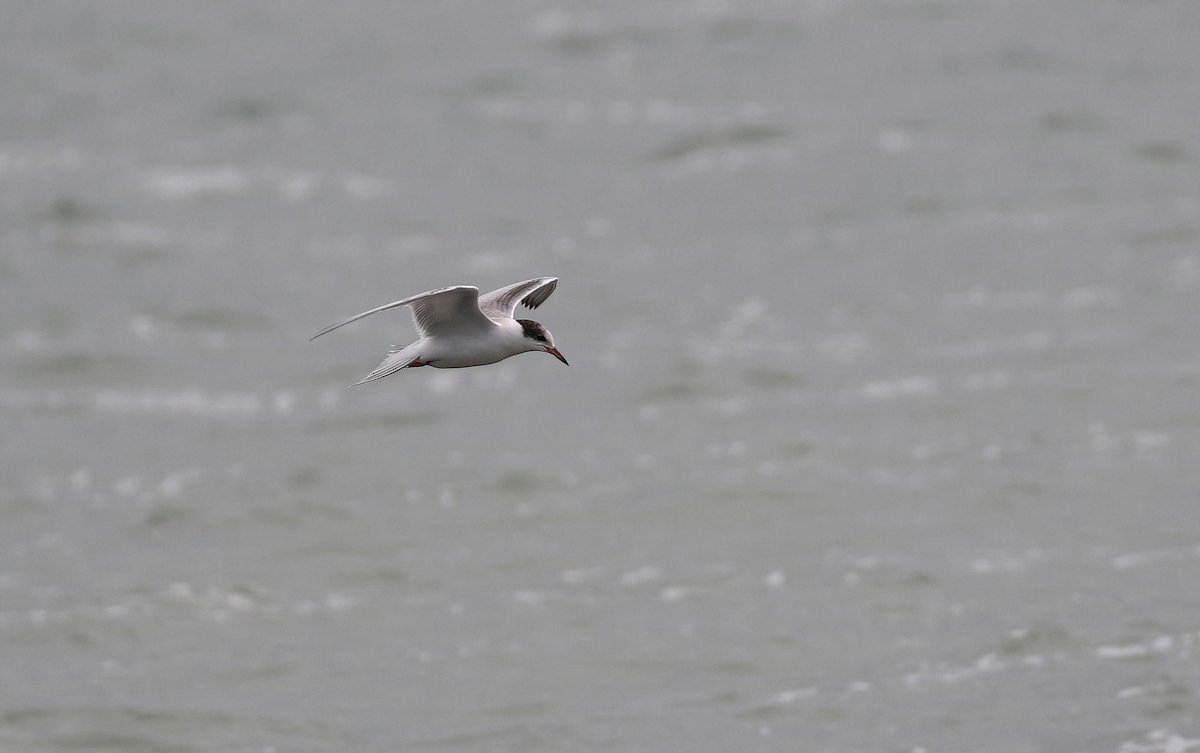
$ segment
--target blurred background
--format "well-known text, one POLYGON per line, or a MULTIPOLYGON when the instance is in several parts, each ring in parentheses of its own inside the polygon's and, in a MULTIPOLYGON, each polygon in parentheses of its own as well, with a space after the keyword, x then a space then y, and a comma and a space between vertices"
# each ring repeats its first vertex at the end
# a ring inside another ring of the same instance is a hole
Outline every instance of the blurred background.
POLYGON ((0 10, 0 510, 0 751, 926 751, 1175 753, 1199 749, 1200 551, 1200 250, 1200 13, 1193 0, 783 0, 286 2, 49 0, 0 10), (348 315, 444 284, 495 287, 544 274, 562 281, 538 314, 572 365, 534 354, 467 371, 415 370, 349 390, 396 344, 414 339, 407 311, 383 313, 310 343, 311 333, 348 315))

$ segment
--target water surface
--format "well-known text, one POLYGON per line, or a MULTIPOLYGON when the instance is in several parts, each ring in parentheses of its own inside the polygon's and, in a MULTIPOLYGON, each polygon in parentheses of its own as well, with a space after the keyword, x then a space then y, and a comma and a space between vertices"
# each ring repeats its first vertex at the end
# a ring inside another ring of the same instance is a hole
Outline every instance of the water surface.
POLYGON ((16 751, 1100 751, 1151 753, 1200 749, 1196 709, 1200 555, 1197 295, 1200 290, 1196 15, 1191 2, 693 2, 574 4, 213 2, 194 6, 131 1, 119 5, 41 2, 0 24, 5 73, 0 82, 0 464, 0 749, 16 751), (482 370, 418 370, 347 390, 412 331, 404 312, 376 316, 309 344, 309 335, 343 316, 445 283, 493 287, 549 273, 563 281, 538 314, 573 365, 530 354, 482 370))

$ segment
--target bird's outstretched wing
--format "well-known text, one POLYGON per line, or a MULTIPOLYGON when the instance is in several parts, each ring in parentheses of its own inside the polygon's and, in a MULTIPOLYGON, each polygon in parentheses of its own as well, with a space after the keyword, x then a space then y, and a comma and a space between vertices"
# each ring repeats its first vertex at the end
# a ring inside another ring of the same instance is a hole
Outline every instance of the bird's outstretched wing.
POLYGON ((496 325, 480 309, 479 289, 473 286, 452 286, 429 291, 366 311, 326 328, 314 335, 313 339, 372 314, 407 305, 412 307, 415 325, 421 337, 435 337, 441 335, 459 335, 490 328, 496 325))
POLYGON ((478 297, 478 306, 486 316, 493 318, 513 318, 518 301, 531 309, 536 309, 552 294, 556 287, 558 278, 554 277, 541 277, 512 284, 478 297))

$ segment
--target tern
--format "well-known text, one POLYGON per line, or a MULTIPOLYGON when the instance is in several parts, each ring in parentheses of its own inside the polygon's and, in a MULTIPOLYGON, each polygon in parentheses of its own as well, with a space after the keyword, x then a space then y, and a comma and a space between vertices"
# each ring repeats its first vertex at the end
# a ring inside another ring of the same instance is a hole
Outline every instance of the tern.
POLYGON ((461 368, 491 364, 524 352, 546 352, 566 364, 567 360, 555 346, 551 333, 537 321, 513 318, 519 302, 534 310, 555 291, 558 279, 554 277, 541 277, 512 284, 482 295, 476 286, 460 285, 435 289, 369 310, 330 326, 313 335, 313 339, 372 314, 403 306, 411 306, 419 339, 406 346, 393 346, 380 365, 354 386, 384 378, 402 369, 426 366, 438 368, 461 368))

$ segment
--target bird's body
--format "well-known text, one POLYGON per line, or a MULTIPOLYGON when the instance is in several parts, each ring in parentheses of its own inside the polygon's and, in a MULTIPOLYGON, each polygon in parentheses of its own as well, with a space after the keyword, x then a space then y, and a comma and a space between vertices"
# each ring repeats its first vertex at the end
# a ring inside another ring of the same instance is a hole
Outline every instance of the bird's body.
POLYGON ((380 379, 404 368, 427 366, 438 368, 461 368, 490 364, 520 353, 538 351, 553 355, 565 364, 566 360, 558 351, 549 332, 537 322, 512 318, 518 303, 536 309, 556 288, 557 277, 541 277, 513 284, 481 296, 475 286, 453 286, 430 291, 366 311, 318 332, 313 339, 368 315, 405 305, 412 307, 414 320, 420 339, 406 346, 393 348, 383 362, 358 384, 380 379))
POLYGON ((491 364, 525 351, 524 344, 525 337, 523 327, 514 319, 494 321, 492 330, 453 336, 437 336, 424 338, 407 346, 393 350, 389 357, 398 360, 418 360, 420 364, 440 368, 461 368, 491 364))

